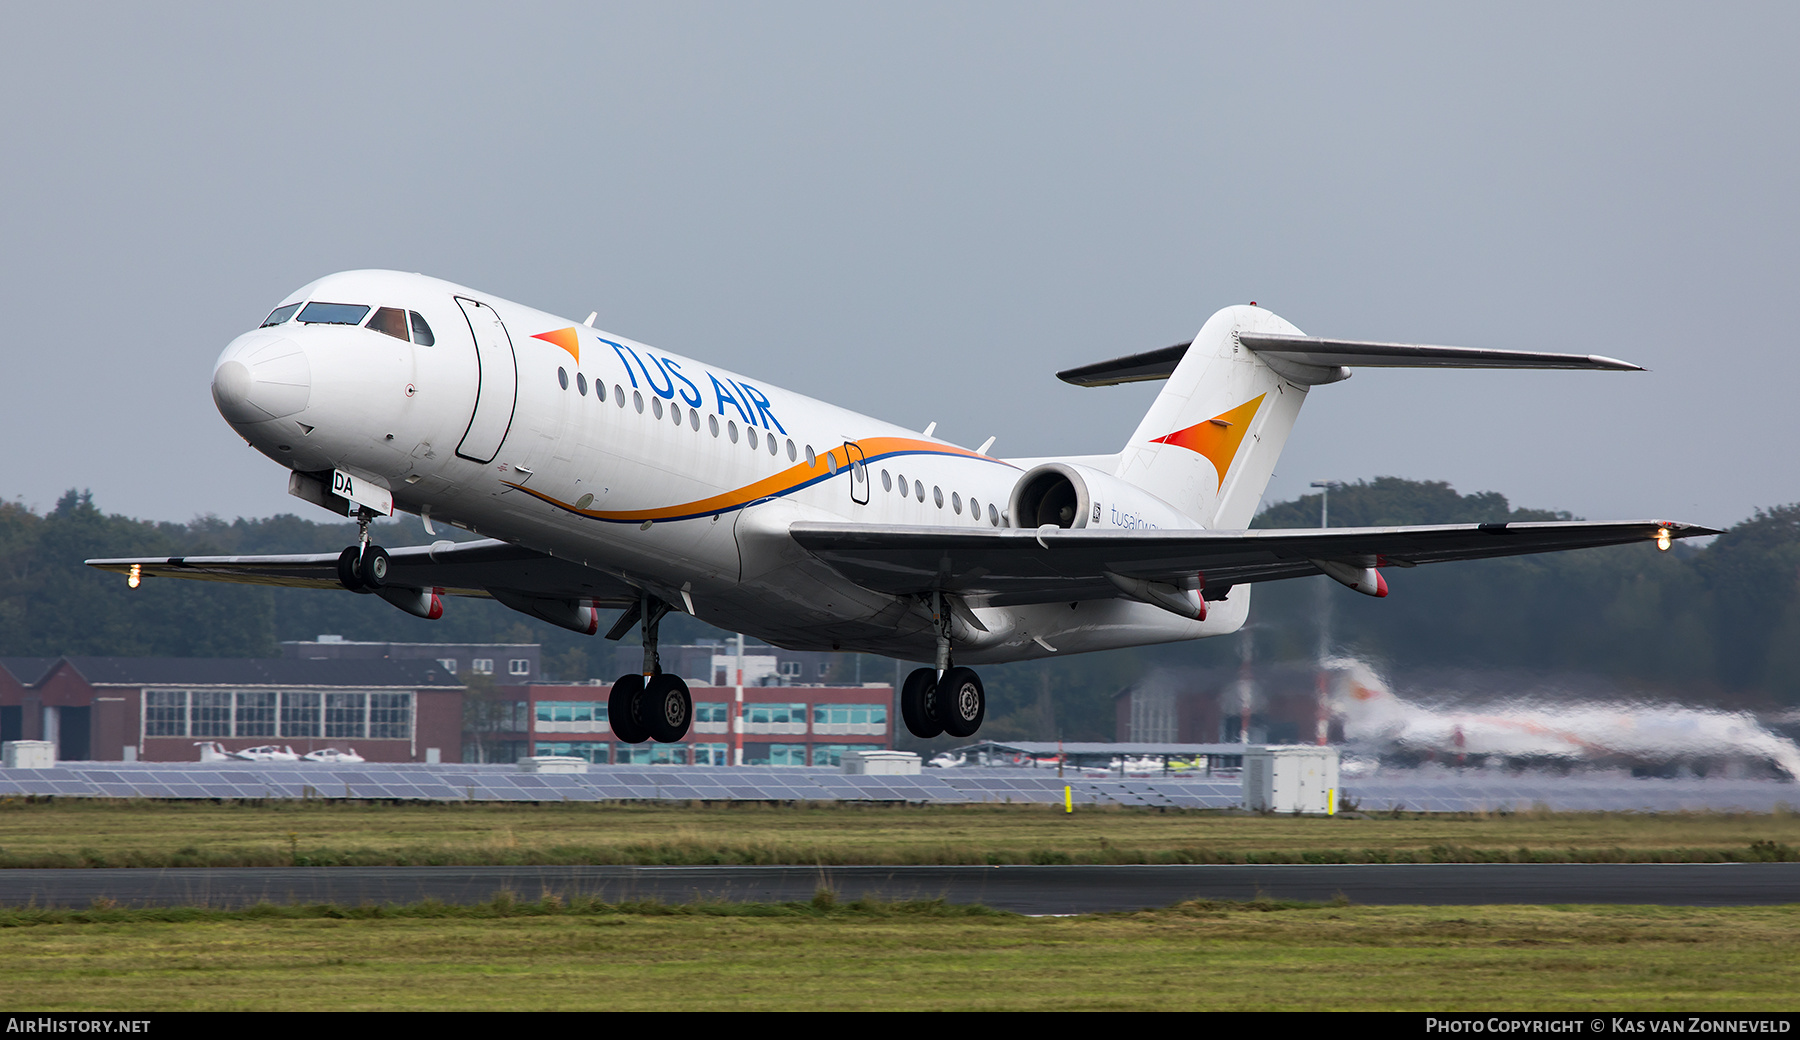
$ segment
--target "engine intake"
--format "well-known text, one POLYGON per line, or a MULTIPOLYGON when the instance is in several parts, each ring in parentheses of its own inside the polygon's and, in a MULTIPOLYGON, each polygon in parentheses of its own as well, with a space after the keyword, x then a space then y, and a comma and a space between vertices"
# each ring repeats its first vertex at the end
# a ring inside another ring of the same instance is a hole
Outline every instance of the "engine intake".
POLYGON ((1062 528, 1141 529, 1195 529, 1201 525, 1171 504, 1134 485, 1096 469, 1071 463, 1046 463, 1027 472, 1017 481, 1009 501, 1008 515, 1011 526, 1031 530, 1048 525, 1062 528))

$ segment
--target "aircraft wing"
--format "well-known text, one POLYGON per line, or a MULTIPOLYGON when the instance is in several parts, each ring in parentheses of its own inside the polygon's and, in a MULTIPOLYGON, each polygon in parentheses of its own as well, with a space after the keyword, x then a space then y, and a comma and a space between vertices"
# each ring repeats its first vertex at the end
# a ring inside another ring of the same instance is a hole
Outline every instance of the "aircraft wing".
POLYGON ((974 529, 797 522, 789 529, 796 542, 847 578, 867 588, 899 595, 939 590, 974 597, 993 606, 1119 596, 1107 573, 1216 593, 1231 585, 1323 574, 1315 561, 1343 562, 1359 567, 1411 567, 1419 564, 1500 557, 1658 540, 1660 531, 1675 539, 1720 533, 1694 525, 1649 520, 1624 522, 1500 523, 1404 527, 1203 531, 1199 530, 974 529))
MULTIPOLYGON (((492 538, 460 543, 441 541, 430 546, 390 548, 389 586, 442 589, 449 595, 488 597, 491 589, 513 590, 541 597, 615 601, 619 606, 637 602, 638 593, 603 572, 492 538)), ((84 561, 91 567, 128 574, 136 567, 140 575, 291 587, 343 589, 336 578, 337 552, 317 554, 99 559, 84 561)))

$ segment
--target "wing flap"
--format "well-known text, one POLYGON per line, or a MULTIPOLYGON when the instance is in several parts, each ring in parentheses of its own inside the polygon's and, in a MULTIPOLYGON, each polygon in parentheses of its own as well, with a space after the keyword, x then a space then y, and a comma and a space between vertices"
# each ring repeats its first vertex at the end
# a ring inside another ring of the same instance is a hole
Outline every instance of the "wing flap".
POLYGON ((842 575, 867 588, 897 595, 939 590, 982 598, 996 605, 1117 596, 1107 572, 1194 589, 1203 583, 1207 588, 1320 574, 1315 559, 1369 566, 1405 566, 1657 541, 1662 531, 1675 539, 1719 533, 1696 525, 1648 521, 1482 524, 1304 530, 1191 531, 987 530, 951 531, 930 527, 861 526, 801 521, 790 529, 796 542, 842 575))

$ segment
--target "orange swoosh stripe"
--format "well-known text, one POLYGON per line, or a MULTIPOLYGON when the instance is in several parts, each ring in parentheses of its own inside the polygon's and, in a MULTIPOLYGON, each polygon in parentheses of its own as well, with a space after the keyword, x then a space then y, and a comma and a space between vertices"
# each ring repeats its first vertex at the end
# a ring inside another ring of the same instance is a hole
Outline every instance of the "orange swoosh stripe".
MULTIPOLYGON (((634 523, 688 519, 719 514, 741 508, 765 499, 784 496, 842 473, 848 468, 853 456, 849 446, 840 446, 819 455, 814 466, 799 462, 765 478, 721 494, 680 504, 640 510, 611 511, 581 508, 512 481, 501 481, 507 486, 571 513, 599 521, 617 523, 634 523)), ((970 458, 1015 468, 1009 463, 954 446, 907 438, 878 437, 856 442, 866 464, 902 455, 935 455, 970 458)))
POLYGON ((1218 476, 1218 487, 1222 487, 1223 481, 1248 430, 1249 425, 1266 393, 1229 411, 1186 428, 1156 439, 1151 443, 1167 443, 1193 451, 1208 459, 1213 465, 1218 476))
POLYGON ((573 327, 561 329, 539 334, 532 336, 568 351, 579 364, 579 342, 577 330, 573 327))

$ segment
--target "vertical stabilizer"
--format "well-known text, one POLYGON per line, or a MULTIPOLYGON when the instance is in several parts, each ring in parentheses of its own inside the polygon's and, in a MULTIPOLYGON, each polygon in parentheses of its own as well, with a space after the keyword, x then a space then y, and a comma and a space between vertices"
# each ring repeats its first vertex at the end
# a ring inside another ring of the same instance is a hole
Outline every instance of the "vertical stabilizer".
POLYGON ((1117 476, 1160 497, 1214 529, 1244 529, 1252 519, 1306 395, 1306 383, 1288 380, 1237 340, 1240 333, 1299 335, 1299 330, 1275 314, 1254 306, 1231 306, 1217 312, 1203 326, 1119 457, 1117 476))

